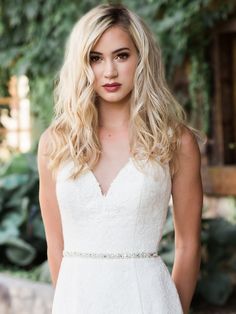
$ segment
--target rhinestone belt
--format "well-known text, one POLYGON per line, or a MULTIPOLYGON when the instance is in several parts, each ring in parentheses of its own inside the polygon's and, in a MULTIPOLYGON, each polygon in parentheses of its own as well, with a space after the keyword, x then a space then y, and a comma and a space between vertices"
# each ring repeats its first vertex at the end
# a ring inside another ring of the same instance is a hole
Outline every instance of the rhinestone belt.
POLYGON ((76 256, 84 257, 99 258, 143 258, 158 257, 158 256, 157 252, 148 253, 144 252, 136 253, 90 253, 86 252, 70 251, 63 251, 63 256, 67 256, 71 257, 76 256))

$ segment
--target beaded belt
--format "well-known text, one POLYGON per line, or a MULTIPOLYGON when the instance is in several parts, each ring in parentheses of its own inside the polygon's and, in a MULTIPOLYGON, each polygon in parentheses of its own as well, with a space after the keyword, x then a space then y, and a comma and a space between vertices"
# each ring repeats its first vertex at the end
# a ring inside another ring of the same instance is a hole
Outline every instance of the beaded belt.
POLYGON ((90 253, 86 252, 70 251, 63 251, 63 256, 67 256, 71 257, 76 256, 84 257, 99 258, 143 258, 158 257, 158 256, 157 252, 148 253, 144 252, 136 253, 90 253))

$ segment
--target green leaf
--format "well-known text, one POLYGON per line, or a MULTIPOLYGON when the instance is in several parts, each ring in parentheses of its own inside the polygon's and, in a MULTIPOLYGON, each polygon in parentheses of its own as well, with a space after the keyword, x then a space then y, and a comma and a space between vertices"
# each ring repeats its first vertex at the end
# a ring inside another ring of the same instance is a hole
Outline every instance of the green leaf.
POLYGON ((27 154, 15 154, 17 155, 13 155, 9 162, 6 163, 1 169, 0 173, 0 177, 8 175, 17 173, 18 174, 27 172, 28 167, 28 163, 26 158, 27 154))
POLYGON ((28 179, 28 175, 24 174, 13 174, 0 178, 0 188, 4 188, 6 190, 12 190, 23 185, 27 183, 28 179))
POLYGON ((174 261, 174 250, 171 251, 163 253, 160 254, 163 260, 167 265, 172 266, 174 261))
POLYGON ((36 256, 36 252, 34 248, 30 245, 21 239, 17 238, 11 238, 7 240, 5 244, 7 245, 6 252, 5 250, 6 255, 10 261, 18 265, 24 266, 30 264, 36 256))
POLYGON ((198 289, 201 294, 209 303, 217 305, 223 305, 229 297, 231 294, 233 290, 233 285, 228 275, 224 273, 220 273, 219 272, 215 273, 212 273, 202 278, 199 283, 198 289))
POLYGON ((209 231, 211 240, 216 242, 223 246, 226 245, 236 245, 236 225, 234 225, 223 219, 215 219, 209 223, 209 231))
POLYGON ((51 276, 49 268, 48 262, 47 260, 41 264, 35 271, 36 274, 39 281, 51 283, 51 276))
POLYGON ((33 234, 34 236, 44 240, 46 240, 45 233, 44 225, 43 225, 42 221, 41 216, 33 220, 32 224, 31 225, 33 229, 33 234))
POLYGON ((170 214, 169 217, 167 219, 163 229, 162 236, 164 237, 168 235, 173 233, 174 231, 174 227, 172 217, 170 214))
POLYGON ((0 245, 5 245, 9 239, 10 238, 14 237, 15 238, 19 236, 19 231, 17 227, 13 225, 4 226, 1 222, 0 227, 0 245))

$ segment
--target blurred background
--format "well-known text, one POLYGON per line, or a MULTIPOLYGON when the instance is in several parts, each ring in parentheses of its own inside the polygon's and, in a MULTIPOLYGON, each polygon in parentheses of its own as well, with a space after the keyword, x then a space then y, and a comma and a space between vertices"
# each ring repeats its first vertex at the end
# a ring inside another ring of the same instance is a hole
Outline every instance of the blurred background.
MULTIPOLYGON (((53 109, 53 93, 54 79, 62 62, 66 38, 76 20, 94 6, 108 1, 84 0, 79 1, 71 0, 0 0, 0 312, 4 314, 51 313, 53 291, 48 270, 45 235, 38 202, 38 175, 36 161, 36 155, 39 136, 51 121, 53 109)), ((143 18, 157 37, 161 47, 165 64, 167 80, 171 89, 188 114, 189 123, 207 134, 208 142, 200 146, 202 157, 202 174, 204 189, 204 202, 202 222, 202 257, 201 270, 190 313, 214 313, 223 314, 236 313, 236 4, 234 0, 223 1, 213 0, 152 0, 134 1, 119 1, 129 7, 143 18)), ((173 226, 170 203, 170 209, 161 244, 161 255, 171 271, 173 263, 174 250, 173 241, 173 226)))

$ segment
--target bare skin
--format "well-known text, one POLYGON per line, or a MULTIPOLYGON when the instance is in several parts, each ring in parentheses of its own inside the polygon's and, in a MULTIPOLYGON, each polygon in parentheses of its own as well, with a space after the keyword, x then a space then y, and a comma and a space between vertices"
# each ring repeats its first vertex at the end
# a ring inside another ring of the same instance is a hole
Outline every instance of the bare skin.
POLYGON ((52 282, 52 283, 55 288, 62 257, 62 253, 64 245, 61 223, 61 219, 57 200, 55 188, 55 182, 52 177, 51 173, 48 169, 48 161, 45 155, 47 151, 47 146, 50 142, 49 133, 47 129, 41 136, 39 141, 37 159, 38 164, 39 180, 39 199, 42 217, 45 229, 46 238, 47 242, 47 253, 52 282))
MULTIPOLYGON (((131 74, 131 81, 133 79, 131 70, 135 70, 137 55, 135 48, 127 33, 116 27, 105 32, 93 49, 102 54, 97 64, 92 65, 95 74, 96 84, 95 88, 100 98, 98 109, 100 126, 99 135, 102 147, 102 155, 93 172, 101 186, 103 194, 107 192, 111 183, 119 171, 128 160, 130 155, 129 142, 129 97, 133 82, 127 81, 126 70, 131 74), (117 81, 126 86, 117 93, 107 93, 101 87, 101 83, 117 81), (112 51, 128 45, 130 57, 125 61, 112 51)), ((175 154, 179 164, 178 172, 174 176, 172 180, 172 193, 174 208, 175 242, 175 258, 172 276, 178 291, 184 312, 184 314, 188 313, 190 304, 194 291, 199 270, 200 254, 200 228, 202 201, 202 188, 200 172, 200 153, 195 137, 185 128, 181 140, 181 146, 179 152, 175 154)), ((38 160, 40 179, 40 203, 47 239, 49 264, 53 283, 55 287, 62 257, 63 243, 60 215, 55 193, 55 184, 47 168, 47 161, 43 154, 46 148, 46 144, 49 140, 48 131, 45 131, 40 138, 38 154, 38 160)))
POLYGON ((202 200, 203 196, 200 169, 200 152, 195 138, 186 128, 182 135, 180 149, 176 157, 179 164, 179 168, 172 180, 172 188, 173 210, 175 233, 175 258, 172 272, 172 276, 178 291, 183 308, 184 314, 188 314, 191 301, 195 288, 200 266, 201 252, 200 235, 201 223, 202 200))
POLYGON ((98 111, 99 117, 99 136, 102 147, 102 153, 99 162, 93 170, 93 172, 100 184, 103 194, 106 194, 111 183, 119 171, 127 162, 130 156, 129 139, 129 108, 130 94, 133 88, 133 80, 138 60, 138 54, 134 45, 128 34, 119 27, 112 27, 106 31, 94 47, 90 55, 91 65, 95 76, 94 87, 99 99, 98 111), (107 83, 113 83, 116 82, 121 84, 120 89, 115 92, 109 92, 104 89, 103 85, 107 83))

